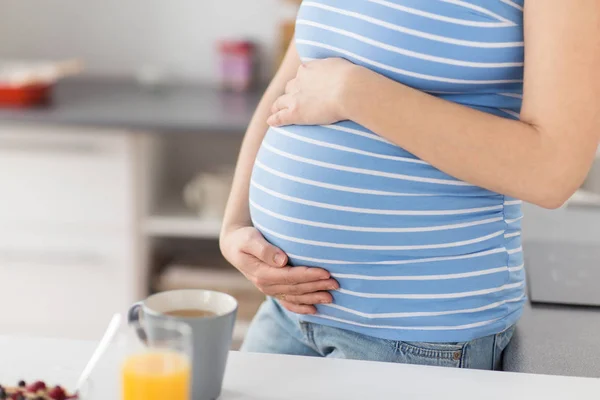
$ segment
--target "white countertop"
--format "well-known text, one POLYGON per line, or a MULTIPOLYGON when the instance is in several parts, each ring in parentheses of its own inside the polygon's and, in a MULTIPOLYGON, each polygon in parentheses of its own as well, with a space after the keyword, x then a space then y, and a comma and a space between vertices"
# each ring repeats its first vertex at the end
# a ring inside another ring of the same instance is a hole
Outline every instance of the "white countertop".
MULTIPOLYGON (((331 400, 398 399, 413 400, 428 399, 461 400, 572 399, 597 399, 600 394, 600 379, 564 377, 426 367, 354 361, 238 353, 231 352, 222 400, 297 400, 316 399, 331 400)), ((82 368, 94 347, 94 342, 43 339, 0 337, 0 381, 23 378, 29 380, 46 376, 46 371, 59 365, 63 368, 74 370, 82 368)), ((92 400, 118 399, 118 376, 116 354, 109 354, 100 364, 93 377, 92 400)))

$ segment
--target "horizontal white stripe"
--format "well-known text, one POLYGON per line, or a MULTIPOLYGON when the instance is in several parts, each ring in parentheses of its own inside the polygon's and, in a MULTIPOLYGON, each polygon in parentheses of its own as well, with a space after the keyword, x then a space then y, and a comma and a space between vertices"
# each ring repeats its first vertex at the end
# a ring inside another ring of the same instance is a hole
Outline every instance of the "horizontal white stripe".
POLYGON ((469 240, 445 243, 422 245, 393 246, 373 245, 363 245, 339 243, 327 242, 303 239, 290 236, 279 233, 265 227, 255 222, 255 227, 262 231, 279 238, 292 242, 316 246, 322 247, 337 248, 356 250, 370 250, 393 251, 421 250, 430 249, 451 248, 464 246, 487 241, 499 236, 503 234, 504 231, 496 232, 485 236, 479 237, 469 240))
POLYGON ((473 62, 434 56, 404 49, 371 39, 367 37, 345 30, 333 27, 313 21, 298 19, 296 23, 298 25, 310 26, 336 33, 349 37, 370 45, 399 54, 423 60, 444 64, 476 68, 500 68, 521 67, 525 64, 522 62, 486 63, 473 62))
POLYGON ((513 219, 506 219, 505 221, 507 224, 511 224, 519 221, 523 219, 523 216, 520 216, 520 217, 513 219))
POLYGON ((524 264, 519 265, 521 266, 512 267, 508 268, 509 272, 518 272, 524 269, 524 264))
POLYGON ((524 265, 520 265, 522 266, 509 268, 507 266, 463 273, 434 275, 392 276, 376 276, 352 274, 331 274, 332 277, 342 279, 362 280, 369 281, 423 281, 444 280, 461 279, 495 274, 497 273, 513 271, 518 271, 524 268, 524 265))
POLYGON ((521 232, 512 232, 514 233, 505 234, 504 237, 507 238, 511 238, 521 236, 521 232))
POLYGON ((523 12, 524 10, 525 9, 521 6, 517 4, 510 0, 499 0, 502 1, 504 3, 509 5, 523 12))
POLYGON ((504 27, 515 26, 515 24, 509 21, 495 22, 485 22, 466 20, 449 17, 411 8, 383 0, 369 0, 370 2, 386 6, 394 9, 440 21, 461 25, 468 26, 490 28, 504 27))
POLYGON ((467 94, 463 91, 444 91, 428 90, 424 90, 424 92, 432 94, 454 95, 460 95, 467 94))
POLYGON ((426 227, 400 228, 359 227, 355 226, 324 223, 296 218, 287 216, 265 209, 250 199, 249 203, 253 207, 268 215, 280 220, 295 223, 300 225, 347 231, 360 232, 385 233, 406 233, 429 232, 458 229, 482 225, 502 221, 502 217, 457 224, 426 227))
POLYGON ((511 110, 507 109, 500 109, 500 111, 505 112, 505 113, 517 118, 520 118, 520 114, 511 110))
POLYGON ((329 50, 362 62, 366 64, 399 74, 429 81, 470 85, 496 84, 521 83, 524 81, 520 79, 486 80, 472 80, 449 78, 419 73, 395 67, 372 60, 347 50, 319 42, 297 38, 295 43, 300 44, 308 45, 329 50))
POLYGON ((349 147, 330 143, 317 140, 292 133, 285 129, 276 127, 272 127, 271 130, 284 136, 292 138, 296 140, 322 147, 329 148, 341 151, 358 154, 375 158, 418 164, 429 165, 428 163, 419 159, 388 155, 370 152, 349 147))
POLYGON ((353 296, 364 298, 389 299, 407 299, 418 300, 441 299, 450 299, 470 297, 485 295, 516 288, 524 285, 526 281, 521 281, 516 283, 503 285, 498 287, 472 291, 452 293, 434 294, 387 294, 355 292, 341 288, 337 290, 337 292, 353 296))
POLYGON ((274 197, 291 202, 322 208, 348 212, 382 215, 418 215, 422 216, 459 215, 475 213, 486 211, 492 211, 502 209, 502 206, 494 206, 470 209, 448 210, 425 210, 421 211, 411 210, 401 210, 373 209, 343 206, 303 199, 283 194, 267 188, 261 185, 252 179, 250 184, 254 187, 274 197))
POLYGON ((369 328, 382 329, 405 330, 420 330, 427 331, 450 330, 463 330, 475 328, 491 324, 499 320, 501 318, 485 321, 463 325, 451 326, 407 326, 385 325, 378 325, 366 324, 342 319, 326 315, 318 314, 316 317, 331 320, 347 324, 369 328))
POLYGON ((320 305, 323 307, 333 308, 351 314, 364 318, 371 319, 405 318, 424 317, 433 317, 450 315, 476 313, 489 310, 500 307, 508 303, 520 302, 525 298, 524 294, 516 298, 497 302, 484 306, 475 308, 455 310, 445 311, 421 312, 411 312, 389 313, 366 313, 347 308, 336 304, 326 304, 320 305))
POLYGON ((523 202, 520 200, 513 200, 511 201, 505 201, 504 204, 506 206, 521 205, 523 202))
POLYGON ((521 99, 523 98, 522 94, 514 93, 497 93, 502 96, 516 98, 521 99))
POLYGON ((348 128, 343 126, 337 125, 322 125, 322 127, 326 128, 340 131, 353 134, 359 136, 365 137, 374 140, 378 141, 398 147, 398 146, 391 142, 375 134, 366 132, 356 129, 348 128))
POLYGON ((263 142, 262 147, 274 153, 289 159, 311 165, 339 171, 351 172, 366 175, 416 182, 437 184, 455 186, 474 186, 465 182, 446 179, 441 179, 420 177, 386 172, 346 166, 324 162, 303 157, 288 153, 284 151, 277 149, 267 142, 263 142))
POLYGON ((522 42, 479 42, 456 39, 424 32, 404 27, 358 13, 310 1, 309 2, 305 1, 303 5, 322 9, 343 15, 355 18, 399 32, 435 41, 457 45, 470 47, 487 48, 500 48, 523 47, 524 43, 522 42))
POLYGON ((460 0, 440 0, 448 3, 453 4, 474 10, 492 17, 498 20, 504 22, 512 23, 512 27, 517 25, 513 22, 485 8, 460 0))
POLYGON ((328 189, 352 193, 372 195, 386 196, 409 197, 436 197, 440 194, 418 194, 408 193, 390 192, 373 190, 330 184, 307 179, 283 173, 275 170, 265 165, 257 159, 255 162, 255 166, 260 168, 271 174, 291 181, 328 189))
POLYGON ((507 253, 506 248, 498 248, 490 250, 463 255, 456 256, 434 257, 418 259, 397 260, 379 261, 350 261, 312 258, 288 253, 288 256, 293 259, 312 262, 323 265, 324 264, 356 265, 399 265, 418 264, 432 262, 438 262, 467 259, 483 257, 500 253, 507 253))
POLYGON ((514 249, 507 250, 507 253, 510 255, 522 252, 523 250, 522 246, 519 247, 514 249))

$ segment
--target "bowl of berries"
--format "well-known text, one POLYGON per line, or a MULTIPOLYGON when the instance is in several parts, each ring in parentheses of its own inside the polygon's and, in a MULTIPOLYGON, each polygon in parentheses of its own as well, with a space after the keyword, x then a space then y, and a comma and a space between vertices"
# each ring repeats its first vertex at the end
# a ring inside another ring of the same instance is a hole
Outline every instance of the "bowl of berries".
MULTIPOLYGON (((50 374, 49 379, 33 379, 28 380, 23 378, 13 381, 6 381, 0 382, 0 400, 87 400, 89 395, 89 383, 85 384, 82 390, 78 392, 68 389, 75 386, 69 379, 60 380, 53 378, 54 374, 50 374)), ((57 375, 70 378, 71 375, 75 376, 74 373, 66 373, 64 372, 57 375)))

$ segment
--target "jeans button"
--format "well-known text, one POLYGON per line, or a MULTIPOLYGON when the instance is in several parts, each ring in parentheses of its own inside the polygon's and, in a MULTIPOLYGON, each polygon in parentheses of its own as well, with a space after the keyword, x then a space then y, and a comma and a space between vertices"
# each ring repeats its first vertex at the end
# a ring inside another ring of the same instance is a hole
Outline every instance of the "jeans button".
POLYGON ((461 358, 462 353, 460 351, 456 351, 455 353, 454 351, 453 357, 454 361, 459 361, 461 358))

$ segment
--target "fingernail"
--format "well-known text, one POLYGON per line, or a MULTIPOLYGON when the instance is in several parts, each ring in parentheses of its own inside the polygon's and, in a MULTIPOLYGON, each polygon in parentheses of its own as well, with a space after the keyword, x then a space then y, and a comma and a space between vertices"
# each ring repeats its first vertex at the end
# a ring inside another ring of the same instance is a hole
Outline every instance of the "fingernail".
POLYGON ((320 302, 322 304, 330 304, 331 302, 331 300, 327 299, 321 299, 320 302))
POLYGON ((330 287, 329 290, 335 291, 339 289, 339 287, 334 285, 330 287))
POLYGON ((280 255, 279 253, 274 256, 274 262, 278 265, 283 265, 285 261, 285 257, 281 254, 280 255))

